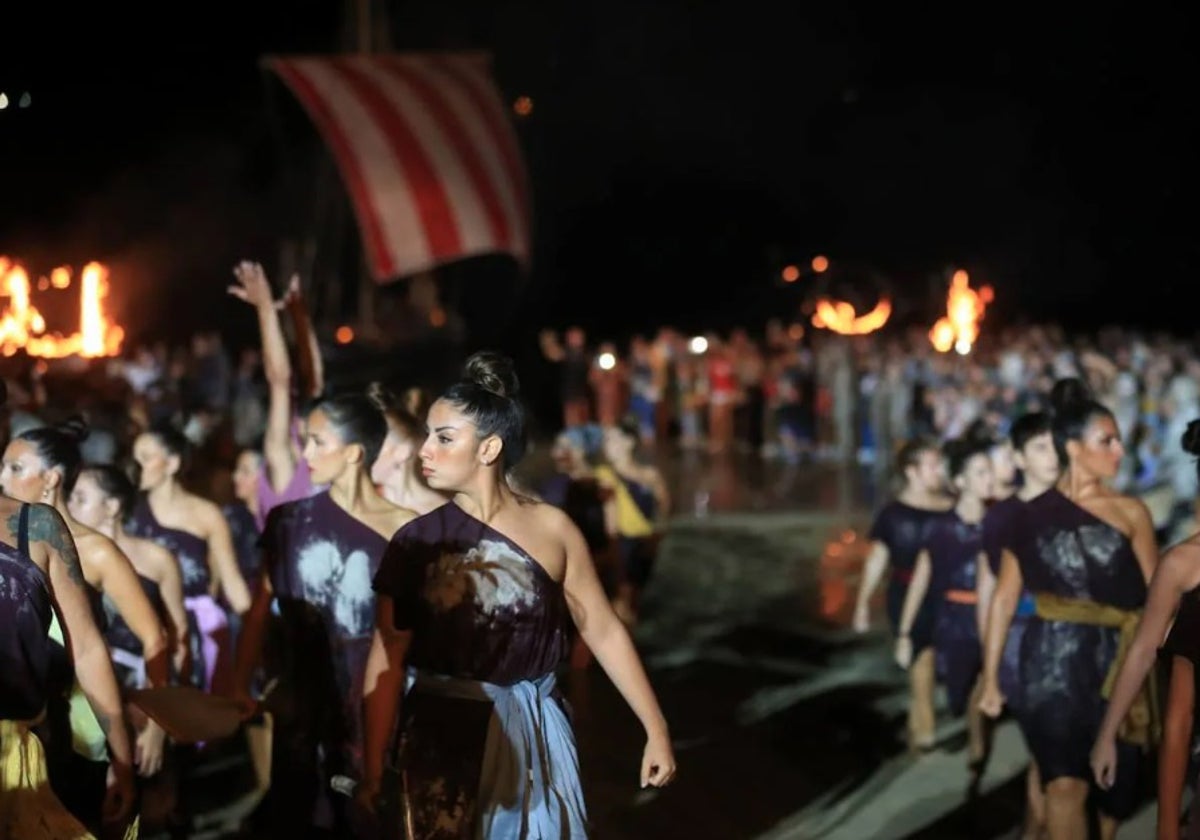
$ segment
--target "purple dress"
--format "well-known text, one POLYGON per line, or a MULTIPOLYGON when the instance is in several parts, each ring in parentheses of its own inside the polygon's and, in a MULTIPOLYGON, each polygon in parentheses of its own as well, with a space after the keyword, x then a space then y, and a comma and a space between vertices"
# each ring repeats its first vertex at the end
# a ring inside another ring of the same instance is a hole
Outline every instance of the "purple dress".
MULTIPOLYGON (((983 521, 983 547, 991 572, 998 577, 1001 565, 1003 551, 1007 548, 1011 552, 1018 541, 1017 527, 1024 504, 1015 494, 990 505, 983 521)), ((1007 705, 1012 711, 1019 707, 1021 700, 1021 681, 1019 675, 1020 645, 1029 619, 1034 613, 1034 604, 1027 588, 1023 588, 1005 644, 998 676, 999 684, 1007 705)))
MULTIPOLYGON (((897 632, 905 598, 919 553, 926 542, 929 525, 944 512, 919 509, 895 500, 879 510, 869 533, 869 538, 887 545, 892 570, 886 593, 887 612, 893 631, 897 632)), ((926 595, 910 630, 913 657, 932 644, 935 600, 926 595)))
POLYGON ((29 557, 27 541, 28 505, 21 505, 17 533, 19 544, 16 548, 0 541, 0 623, 5 629, 0 635, 0 720, 27 721, 37 718, 47 706, 48 684, 53 643, 49 636, 52 608, 48 583, 43 572, 29 557))
POLYGON ((189 637, 193 666, 190 683, 207 691, 211 689, 216 667, 220 656, 221 636, 228 626, 225 614, 210 593, 212 579, 208 563, 208 545, 205 539, 185 531, 163 526, 155 517, 145 494, 141 494, 126 525, 128 533, 150 540, 169 551, 176 559, 179 565, 189 626, 189 637))
MULTIPOLYGON (((1061 776, 1091 781, 1090 752, 1108 703, 1100 694, 1118 647, 1119 629, 1073 622, 1047 620, 1035 615, 1030 618, 1021 646, 1020 675, 1024 689, 1021 705, 1014 713, 1041 772, 1043 785, 1061 776)), ((1139 610, 1144 604, 1148 590, 1129 537, 1053 489, 1026 503, 1019 519, 1021 542, 1016 553, 1026 586, 1034 596, 1045 593, 1069 599, 1094 602, 1129 611, 1139 610)), ((1120 820, 1130 815, 1138 802, 1137 776, 1141 752, 1136 746, 1118 741, 1117 782, 1108 791, 1097 791, 1097 806, 1105 813, 1120 820)))
POLYGON ((222 513, 229 527, 238 567, 249 589, 252 599, 256 592, 260 581, 262 564, 261 551, 259 546, 260 534, 260 524, 244 502, 235 502, 222 507, 222 513))
POLYGON ((936 605, 934 640, 938 676, 946 688, 949 711, 958 717, 964 713, 982 664, 981 647, 978 629, 975 598, 978 558, 982 550, 982 526, 978 523, 966 523, 954 510, 939 515, 930 525, 926 545, 930 557, 931 573, 929 596, 936 605))
POLYGON ((329 782, 334 775, 362 778, 362 695, 366 663, 375 627, 375 595, 371 585, 388 540, 338 506, 327 492, 279 505, 269 514, 262 540, 264 559, 279 609, 280 659, 275 665, 280 680, 275 703, 277 731, 273 743, 272 786, 266 810, 289 826, 298 819, 304 827, 315 825, 347 831, 346 800, 331 798, 329 782))
MULTIPOLYGON (((146 687, 145 665, 142 643, 123 618, 110 598, 106 594, 101 601, 104 615, 103 634, 108 645, 116 676, 123 688, 138 689, 146 687)), ((169 618, 157 583, 138 574, 138 581, 164 627, 169 626, 169 618)))
POLYGON ((555 671, 569 651, 568 614, 562 587, 519 545, 451 502, 407 524, 393 538, 375 581, 376 591, 393 599, 396 627, 412 633, 408 656, 409 688, 402 704, 397 762, 404 779, 403 809, 411 819, 411 837, 429 840, 524 837, 567 838, 586 837, 586 822, 573 737, 555 682, 555 671))

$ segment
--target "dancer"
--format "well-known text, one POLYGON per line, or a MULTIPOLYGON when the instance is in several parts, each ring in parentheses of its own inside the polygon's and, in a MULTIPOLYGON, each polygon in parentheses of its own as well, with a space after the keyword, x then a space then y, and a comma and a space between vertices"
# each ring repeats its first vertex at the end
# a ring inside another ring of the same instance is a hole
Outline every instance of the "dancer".
MULTIPOLYGON (((40 742, 30 730, 31 723, 43 716, 51 693, 50 674, 55 653, 49 630, 55 613, 62 618, 67 648, 77 680, 110 744, 110 761, 101 821, 108 825, 121 824, 129 817, 134 801, 131 746, 120 700, 120 694, 106 647, 94 620, 85 578, 69 528, 57 511, 48 505, 23 503, 0 494, 0 581, 0 614, 4 618, 0 632, 0 829, 9 836, 35 839, 87 836, 82 826, 57 800, 48 783, 45 755, 40 742)), ((0 379, 0 410, 7 400, 7 389, 0 379)))
MULTIPOLYGON (((995 718, 1005 702, 999 686, 1000 661, 1023 582, 1034 595, 1036 615, 1030 619, 1022 644, 1020 670, 1024 692, 1015 715, 1037 764, 1046 790, 1046 827, 1050 840, 1081 840, 1086 837, 1090 770, 1088 754, 1106 710, 1105 685, 1117 670, 1121 637, 1130 638, 1146 595, 1146 584, 1157 562, 1153 523, 1141 500, 1118 494, 1106 485, 1118 472, 1124 452, 1111 411, 1093 400, 1078 379, 1058 381, 1051 396, 1055 448, 1066 467, 1057 487, 1026 503, 1020 520, 1020 546, 1004 554, 986 634, 983 711, 995 718)), ((1123 734, 1121 783, 1096 798, 1102 836, 1110 839, 1135 805, 1137 753, 1154 739, 1148 719, 1133 720, 1123 734)))
POLYGON ((991 496, 993 475, 989 453, 993 442, 984 438, 968 436, 947 444, 944 450, 949 476, 957 496, 955 507, 932 520, 926 530, 925 545, 918 557, 904 602, 895 648, 896 660, 904 669, 911 666, 913 645, 910 632, 927 595, 933 601, 935 617, 933 636, 937 675, 946 687, 949 712, 956 717, 966 714, 968 734, 968 765, 971 776, 970 789, 975 790, 981 774, 986 745, 982 716, 978 708, 979 673, 981 664, 980 635, 977 617, 976 575, 982 548, 982 523, 987 499, 991 496))
POLYGON ((514 494, 504 477, 524 453, 525 413, 516 398, 517 381, 507 357, 479 352, 467 361, 462 380, 446 390, 429 412, 430 433, 419 454, 431 487, 453 493, 453 502, 411 522, 394 536, 375 581, 378 597, 377 628, 366 675, 366 775, 358 791, 360 803, 373 809, 382 785, 384 758, 400 705, 398 766, 405 783, 399 793, 408 836, 428 840, 445 838, 584 837, 587 831, 574 739, 556 691, 556 671, 568 651, 568 615, 642 723, 647 739, 639 777, 642 785, 665 786, 675 774, 675 761, 665 720, 629 636, 604 595, 581 534, 562 510, 514 494))
POLYGON ((387 421, 388 432, 377 458, 371 467, 371 477, 383 497, 395 505, 422 515, 447 502, 448 497, 430 488, 419 474, 416 453, 424 437, 424 416, 413 415, 402 402, 379 383, 372 383, 368 390, 368 396, 382 411, 387 421))
POLYGON ((380 496, 368 475, 389 430, 383 412, 365 395, 349 394, 323 399, 307 414, 304 458, 315 482, 329 488, 313 496, 283 504, 271 511, 263 537, 264 568, 252 608, 246 616, 238 652, 235 691, 249 713, 256 705, 249 700, 250 682, 261 655, 265 626, 273 601, 278 605, 281 661, 277 663, 279 686, 270 706, 276 712, 271 765, 271 786, 257 815, 274 836, 303 836, 314 826, 339 838, 354 834, 345 799, 331 797, 330 781, 336 776, 362 777, 362 682, 374 627, 375 599, 370 585, 391 535, 415 516, 380 496))
POLYGON ((250 595, 236 563, 229 527, 216 504, 184 489, 180 481, 190 447, 183 435, 171 426, 160 425, 138 435, 132 451, 140 470, 140 488, 142 492, 125 526, 130 534, 153 541, 173 554, 180 566, 188 615, 192 670, 189 681, 207 691, 228 681, 231 653, 227 618, 213 596, 219 591, 234 612, 241 614, 249 607, 250 595))
MULTIPOLYGON (((1011 426, 1010 434, 1015 464, 1020 474, 1020 488, 1015 494, 994 502, 989 508, 983 523, 983 545, 987 563, 980 563, 978 578, 979 616, 982 638, 986 638, 990 609, 1003 554, 1019 543, 1021 513, 1024 504, 1052 489, 1058 481, 1061 467, 1053 442, 1050 416, 1042 411, 1021 415, 1011 426)), ((1021 682, 1019 668, 1021 644, 1028 621, 1035 614, 1034 597, 1022 589, 1009 629, 1000 665, 999 686, 1009 710, 1019 709, 1021 701, 1021 682)), ((1031 760, 1026 777, 1026 814, 1022 840, 1039 840, 1045 824, 1045 803, 1040 774, 1036 762, 1031 760)))
MULTIPOLYGON (((1117 745, 1125 718, 1144 684, 1155 679, 1153 672, 1157 651, 1170 626, 1172 661, 1170 692, 1175 701, 1175 711, 1169 721, 1173 729, 1164 733, 1163 748, 1159 756, 1159 837, 1177 836, 1182 782, 1190 749, 1190 737, 1182 737, 1180 726, 1185 717, 1179 710, 1186 698, 1177 694, 1191 678, 1191 656, 1196 643, 1188 640, 1183 604, 1188 605, 1200 596, 1200 533, 1171 548, 1165 553, 1152 578, 1145 610, 1113 687, 1109 705, 1092 751, 1091 761, 1097 783, 1105 788, 1112 786, 1119 770, 1117 745), (1180 614, 1172 628, 1171 623, 1178 609, 1180 614)), ((1200 455, 1200 420, 1192 420, 1181 438, 1182 450, 1194 456, 1200 455)), ((1191 728, 1190 718, 1186 718, 1188 734, 1191 728)))
MULTIPOLYGON (((893 567, 886 594, 887 613, 893 632, 898 633, 901 612, 918 554, 925 543, 927 529, 933 520, 950 509, 954 503, 943 494, 944 470, 941 451, 934 441, 919 438, 904 445, 897 456, 897 472, 903 476, 904 485, 895 499, 878 512, 869 535, 873 543, 865 565, 852 624, 857 632, 866 633, 870 627, 870 601, 889 564, 893 567)), ((910 685, 910 702, 907 729, 910 750, 928 750, 934 746, 934 708, 935 662, 932 648, 933 616, 932 603, 926 598, 910 628, 911 663, 908 669, 910 685)))
POLYGON ((656 466, 645 461, 639 451, 641 439, 637 421, 630 418, 619 425, 603 429, 603 450, 606 462, 596 465, 591 472, 607 496, 608 518, 615 528, 619 560, 614 610, 630 626, 637 622, 642 592, 648 582, 670 507, 670 499, 665 480, 656 466))
MULTIPOLYGON (((150 541, 126 534, 123 522, 136 501, 136 489, 125 473, 111 465, 92 465, 83 468, 74 484, 68 505, 72 518, 110 539, 132 564, 149 599, 166 621, 173 654, 173 666, 176 674, 187 675, 189 671, 188 623, 181 576, 177 562, 169 552, 150 541)), ((105 634, 119 679, 126 688, 142 688, 150 685, 139 640, 120 615, 109 612, 105 634)), ((138 735, 137 746, 138 768, 143 777, 153 776, 162 765, 164 732, 158 725, 148 720, 138 735)))

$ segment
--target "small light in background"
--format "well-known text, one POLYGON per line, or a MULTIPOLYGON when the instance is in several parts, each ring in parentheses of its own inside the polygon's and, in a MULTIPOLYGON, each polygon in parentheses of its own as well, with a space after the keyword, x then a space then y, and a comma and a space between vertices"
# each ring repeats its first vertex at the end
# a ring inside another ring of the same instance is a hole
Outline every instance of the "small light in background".
POLYGON ((2 91, 0 91, 0 110, 3 110, 7 108, 9 104, 9 100, 6 94, 2 91))
POLYGON ((69 268, 65 267, 58 267, 53 270, 50 276, 50 282, 55 289, 65 289, 70 286, 71 278, 71 273, 69 268))
POLYGON ((803 338, 805 331, 803 325, 796 323, 792 323, 788 329, 788 336, 794 341, 799 341, 803 338))
POLYGON ((615 368, 616 364, 616 359, 613 353, 609 352, 604 352, 599 355, 598 360, 599 367, 604 370, 611 370, 615 368))
POLYGON ((972 346, 971 342, 965 338, 958 338, 955 344, 955 351, 960 355, 964 356, 970 353, 972 346))
POLYGON ((18 108, 28 108, 31 104, 31 94, 27 91, 21 94, 21 96, 18 101, 18 108))
POLYGON ((349 325, 343 325, 336 330, 335 337, 336 342, 343 345, 348 344, 354 339, 355 335, 354 331, 349 325))
POLYGON ((708 348, 708 340, 703 336, 694 336, 689 342, 689 348, 692 353, 697 355, 705 353, 708 348))
POLYGON ((792 283, 799 279, 800 275, 800 269, 795 265, 787 265, 782 270, 781 275, 784 282, 788 283, 792 283))
POLYGON ((529 96, 521 95, 514 101, 513 108, 514 112, 519 116, 524 117, 528 116, 532 113, 533 107, 533 101, 529 96))
POLYGON ((429 317, 430 324, 435 328, 439 328, 444 326, 446 322, 446 312, 440 307, 436 307, 430 310, 429 317))
POLYGON ((37 286, 37 291, 42 292, 47 291, 50 287, 50 282, 49 278, 43 276, 38 279, 37 286))
POLYGON ((813 271, 817 273, 822 273, 828 269, 829 265, 829 260, 825 256, 819 255, 814 257, 811 264, 813 271))

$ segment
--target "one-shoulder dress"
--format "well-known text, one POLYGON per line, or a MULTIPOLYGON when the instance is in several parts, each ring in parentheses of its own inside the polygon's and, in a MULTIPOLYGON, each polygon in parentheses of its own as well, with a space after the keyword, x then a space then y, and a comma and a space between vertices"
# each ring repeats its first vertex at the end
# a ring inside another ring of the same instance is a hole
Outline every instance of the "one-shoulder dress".
POLYGON ((183 530, 165 527, 156 519, 144 493, 138 499, 127 524, 127 530, 130 534, 150 540, 171 552, 179 564, 189 625, 189 637, 193 666, 190 683, 207 691, 211 690, 223 645, 228 646, 228 623, 224 612, 210 593, 212 580, 208 560, 208 545, 205 539, 183 530))
MULTIPOLYGON (((1090 751, 1108 705, 1101 693, 1117 658, 1122 628, 1097 618, 1101 611, 1124 619, 1125 632, 1136 627, 1137 614, 1145 604, 1147 586, 1129 538, 1115 527, 1053 489, 1026 503, 1020 519, 1022 545, 1016 552, 1026 586, 1036 600, 1036 614, 1029 619, 1020 651, 1021 704, 1014 712, 1045 783, 1063 776, 1091 781, 1090 751)), ((1111 817, 1126 818, 1136 805, 1140 748, 1119 739, 1117 779, 1112 788, 1098 793, 1097 806, 1111 817)))
POLYGON ((401 793, 404 813, 410 818, 408 837, 424 840, 533 837, 586 838, 586 818, 573 735, 554 675, 569 651, 568 614, 563 589, 527 551, 500 532, 449 503, 407 524, 392 539, 375 581, 376 591, 393 599, 396 628, 411 631, 408 690, 402 704, 397 763, 406 784, 401 793))

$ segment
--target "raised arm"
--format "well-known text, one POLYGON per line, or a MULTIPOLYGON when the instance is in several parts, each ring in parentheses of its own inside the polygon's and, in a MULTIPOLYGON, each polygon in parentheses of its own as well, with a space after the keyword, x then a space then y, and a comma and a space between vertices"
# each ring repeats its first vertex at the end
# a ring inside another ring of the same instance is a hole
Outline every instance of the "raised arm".
POLYGON ((285 339, 269 284, 260 264, 242 261, 233 271, 238 282, 228 288, 229 293, 255 307, 258 319, 265 377, 268 384, 268 417, 263 443, 263 452, 267 477, 274 489, 279 493, 291 482, 296 466, 296 458, 291 439, 292 408, 291 394, 292 372, 285 339))
POLYGON ((220 589, 229 605, 236 614, 243 614, 250 608, 251 600, 249 591, 236 561, 236 555, 227 521, 217 506, 206 501, 201 508, 202 524, 207 537, 210 567, 215 581, 219 583, 220 589))
POLYGON ((104 806, 105 821, 113 822, 127 818, 133 805, 132 750, 118 686, 106 646, 94 621, 85 588, 86 584, 74 542, 63 519, 52 507, 38 504, 31 508, 29 519, 30 550, 42 553, 49 574, 52 600, 62 622, 65 642, 75 666, 76 677, 107 739, 111 757, 108 788, 104 806))
POLYGON ((303 295, 299 275, 292 275, 285 298, 285 304, 293 325, 298 352, 298 364, 301 382, 300 393, 311 399, 318 397, 325 388, 323 362, 307 303, 303 295))
POLYGON ((152 604, 146 595, 133 565, 114 543, 97 535, 88 535, 89 564, 99 572, 98 589, 111 599, 118 612, 142 645, 148 683, 152 687, 166 686, 169 681, 166 633, 152 604))
POLYGON ((879 540, 874 540, 864 564, 863 574, 857 595, 853 621, 854 630, 859 633, 866 633, 870 626, 870 601, 879 585, 887 568, 889 559, 889 551, 886 544, 879 540))
POLYGON ((987 629, 984 639, 983 691, 979 704, 981 711, 991 717, 997 717, 1001 711, 1004 699, 999 687, 999 669, 1008 635, 1021 593, 1023 581, 1018 561, 1009 550, 1003 549, 1001 556, 1001 565, 987 619, 987 629))
POLYGON ((566 515, 559 512, 557 529, 562 536, 566 557, 566 571, 563 584, 568 607, 582 638, 642 724, 647 741, 643 756, 640 777, 641 785, 664 786, 674 776, 676 765, 667 724, 637 652, 623 622, 617 617, 600 583, 583 536, 566 515))

